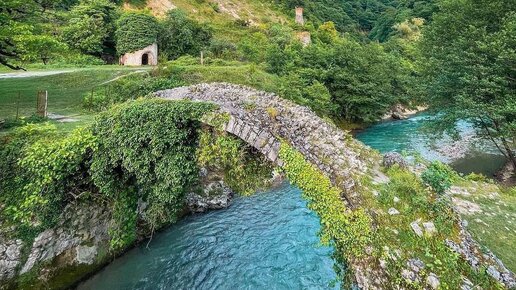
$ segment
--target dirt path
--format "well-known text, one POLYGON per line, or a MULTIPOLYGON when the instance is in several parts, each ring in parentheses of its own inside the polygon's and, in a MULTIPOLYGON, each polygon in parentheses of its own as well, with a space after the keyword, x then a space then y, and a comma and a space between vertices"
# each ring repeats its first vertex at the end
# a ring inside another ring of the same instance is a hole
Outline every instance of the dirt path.
POLYGON ((42 71, 24 72, 4 73, 0 73, 0 79, 17 78, 38 77, 54 75, 72 72, 77 71, 73 69, 69 69, 71 70, 56 70, 42 71))

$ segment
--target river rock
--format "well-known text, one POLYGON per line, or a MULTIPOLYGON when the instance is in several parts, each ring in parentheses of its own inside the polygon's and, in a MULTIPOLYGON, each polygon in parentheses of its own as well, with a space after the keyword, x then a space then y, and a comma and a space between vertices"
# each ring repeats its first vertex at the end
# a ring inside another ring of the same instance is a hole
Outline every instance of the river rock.
POLYGON ((400 212, 394 208, 390 208, 388 211, 388 214, 391 215, 396 215, 400 214, 400 212))
POLYGON ((396 152, 389 152, 383 155, 383 166, 387 168, 389 168, 396 164, 400 166, 402 168, 407 168, 408 164, 406 160, 404 159, 402 155, 396 152))
POLYGON ((223 181, 219 180, 207 184, 202 191, 192 192, 189 193, 186 198, 186 202, 188 209, 192 212, 198 213, 205 212, 209 210, 213 210, 227 208, 230 204, 232 199, 233 193, 232 191, 223 181))
POLYGON ((97 253, 97 246, 90 246, 92 247, 86 246, 80 246, 76 248, 76 259, 78 263, 83 264, 88 264, 88 265, 92 264, 95 260, 97 253))
POLYGON ((421 227, 419 226, 419 222, 417 221, 415 221, 410 224, 410 225, 413 230, 416 234, 417 236, 422 237, 423 235, 423 231, 421 227))
POLYGON ((440 285, 440 282, 436 274, 432 273, 430 273, 427 278, 426 280, 427 284, 428 285, 433 289, 438 289, 440 285))

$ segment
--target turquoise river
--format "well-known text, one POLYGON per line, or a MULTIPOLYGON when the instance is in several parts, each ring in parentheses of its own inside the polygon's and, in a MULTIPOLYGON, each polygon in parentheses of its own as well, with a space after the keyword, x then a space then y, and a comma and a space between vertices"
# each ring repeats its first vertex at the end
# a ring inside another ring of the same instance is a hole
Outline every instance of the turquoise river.
MULTIPOLYGON (((281 187, 246 198, 238 197, 228 209, 189 216, 154 237, 149 244, 143 243, 116 260, 90 279, 79 285, 78 289, 112 290, 119 289, 338 289, 331 256, 333 249, 319 245, 317 234, 320 227, 318 217, 308 210, 299 190, 285 183, 281 187)), ((471 139, 465 144, 445 139, 433 145, 427 144, 428 136, 418 130, 429 116, 423 114, 403 121, 380 123, 356 135, 358 139, 382 152, 393 151, 404 151, 417 152, 426 158, 448 162, 458 170, 467 173, 473 171, 491 174, 503 164, 503 159, 487 144, 471 139), (449 156, 447 149, 460 157, 449 156)), ((458 124, 461 134, 467 141, 472 129, 467 124, 458 124)))

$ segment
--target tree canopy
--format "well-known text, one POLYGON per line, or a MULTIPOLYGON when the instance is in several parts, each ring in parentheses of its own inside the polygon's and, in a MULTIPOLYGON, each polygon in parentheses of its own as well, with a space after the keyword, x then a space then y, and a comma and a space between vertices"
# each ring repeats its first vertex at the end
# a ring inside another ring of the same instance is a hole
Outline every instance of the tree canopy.
POLYGON ((129 13, 123 14, 117 22, 116 38, 117 44, 117 53, 120 55, 129 52, 133 52, 144 48, 156 42, 157 40, 159 29, 157 20, 151 15, 140 13, 133 12, 129 13))
POLYGON ((482 136, 492 141, 500 150, 507 157, 516 165, 514 154, 516 133, 516 2, 503 0, 445 0, 440 3, 440 12, 435 15, 433 23, 424 32, 420 48, 424 56, 423 71, 426 78, 426 99, 434 109, 443 113, 437 128, 450 130, 455 128, 454 123, 461 118, 474 123, 482 136))

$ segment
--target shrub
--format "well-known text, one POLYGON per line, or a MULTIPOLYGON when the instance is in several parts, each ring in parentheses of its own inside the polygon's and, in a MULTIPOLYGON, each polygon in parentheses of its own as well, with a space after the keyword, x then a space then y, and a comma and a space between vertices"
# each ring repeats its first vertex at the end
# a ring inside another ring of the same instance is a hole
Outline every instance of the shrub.
POLYGON ((89 160, 96 147, 96 139, 87 128, 78 128, 64 138, 51 140, 47 138, 39 140, 27 146, 18 162, 19 169, 23 180, 18 193, 18 203, 7 208, 8 212, 13 220, 28 225, 38 225, 42 224, 48 226, 53 225, 64 206, 66 199, 73 198, 73 193, 80 192, 80 188, 86 187, 89 181, 89 177, 84 175, 85 160, 89 160))
POLYGON ((212 32, 208 26, 200 24, 193 20, 188 18, 184 12, 178 9, 170 10, 165 20, 161 22, 161 31, 159 35, 159 40, 160 50, 168 55, 170 59, 175 59, 186 54, 195 55, 199 55, 201 51, 209 46, 212 36, 212 32))
POLYGON ((140 13, 130 12, 121 16, 117 22, 116 38, 117 48, 117 53, 120 55, 130 52, 136 51, 146 47, 156 42, 157 40, 159 28, 157 20, 151 15, 140 13))
POLYGON ((99 141, 99 150, 95 151, 90 171, 93 182, 104 196, 115 201, 115 223, 110 230, 112 237, 112 248, 117 249, 129 244, 134 240, 137 215, 137 201, 141 199, 149 204, 143 212, 143 220, 152 230, 166 223, 173 222, 182 208, 185 191, 198 176, 195 154, 197 144, 197 129, 200 124, 197 120, 207 112, 215 108, 212 104, 181 101, 150 100, 140 99, 119 105, 99 116, 94 123, 93 132, 99 141))
POLYGON ((203 131, 200 138, 199 147, 197 151, 197 158, 200 166, 207 167, 215 171, 222 171, 224 175, 224 180, 231 189, 242 195, 249 195, 267 186, 272 174, 271 174, 273 167, 263 156, 257 157, 245 143, 241 140, 216 130, 213 132, 203 131))
POLYGON ((453 181, 457 179, 458 177, 457 173, 447 165, 446 165, 441 162, 432 162, 428 168, 422 173, 421 177, 425 183, 431 187, 436 193, 440 194, 444 194, 446 190, 450 188, 453 181))

